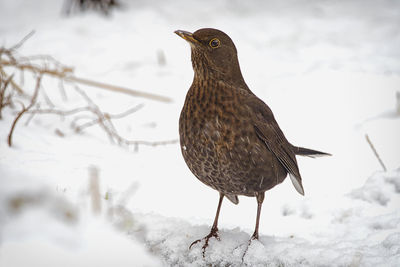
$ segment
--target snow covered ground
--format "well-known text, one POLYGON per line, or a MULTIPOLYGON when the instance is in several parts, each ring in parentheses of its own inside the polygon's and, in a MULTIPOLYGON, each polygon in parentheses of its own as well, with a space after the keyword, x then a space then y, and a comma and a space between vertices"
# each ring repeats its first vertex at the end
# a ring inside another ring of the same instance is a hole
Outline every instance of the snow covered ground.
MULTIPOLYGON (((231 36, 237 47, 243 75, 250 88, 270 106, 287 138, 294 144, 333 153, 333 157, 314 159, 298 158, 306 195, 298 195, 288 180, 267 193, 262 212, 259 242, 254 241, 241 261, 255 223, 256 203, 254 198, 241 197, 239 206, 224 201, 220 218, 221 241, 211 240, 204 259, 201 255, 201 244, 187 250, 191 242, 206 235, 212 223, 219 195, 195 179, 183 162, 178 144, 154 147, 140 146, 138 151, 113 145, 100 129, 93 127, 79 135, 70 130, 70 121, 51 115, 38 115, 26 126, 24 117, 14 130, 14 147, 7 147, 6 138, 16 110, 4 109, 0 127, 0 266, 179 266, 231 266, 400 266, 400 119, 396 109, 396 92, 400 91, 400 3, 396 1, 251 1, 124 1, 124 6, 107 17, 91 12, 66 17, 61 15, 62 0, 5 0, 0 2, 0 46, 11 47, 32 30, 37 31, 18 51, 23 56, 46 54, 75 69, 77 76, 167 96, 174 100, 169 104, 122 95, 88 87, 81 87, 104 110, 115 114, 142 103, 145 107, 115 124, 122 135, 130 139, 155 141, 178 139, 177 123, 181 106, 193 76, 188 45, 172 32, 178 29, 192 31, 204 27, 220 28, 231 36), (90 172, 98 169, 101 210, 94 212, 91 206, 90 172), (384 173, 364 138, 369 135, 388 170, 384 173), (160 54, 165 56, 166 64, 159 64, 160 54), (64 138, 57 135, 56 130, 64 133, 64 138)), ((78 105, 79 97, 67 86, 68 102, 61 100, 57 81, 46 77, 42 85, 55 104, 69 107, 78 105)), ((27 78, 24 87, 34 89, 34 81, 27 78)))

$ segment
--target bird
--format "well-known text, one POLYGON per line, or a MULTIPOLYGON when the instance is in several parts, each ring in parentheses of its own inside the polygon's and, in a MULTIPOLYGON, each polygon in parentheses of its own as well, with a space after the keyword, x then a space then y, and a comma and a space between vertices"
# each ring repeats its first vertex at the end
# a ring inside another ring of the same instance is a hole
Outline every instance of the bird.
POLYGON ((286 138, 274 117, 273 113, 269 107, 249 89, 242 75, 237 54, 237 50, 231 38, 225 32, 211 28, 203 28, 192 33, 181 29, 174 32, 190 44, 192 65, 194 72, 194 77, 185 99, 179 118, 179 132, 181 152, 186 163, 191 172, 203 183, 219 192, 219 199, 216 213, 210 233, 206 236, 191 243, 189 249, 199 242, 204 241, 202 248, 203 258, 211 237, 220 240, 218 232, 218 220, 222 202, 225 197, 235 204, 239 203, 238 195, 242 195, 257 198, 257 211, 255 229, 249 241, 259 239, 259 224, 262 205, 264 200, 265 192, 282 183, 289 174, 291 181, 298 193, 304 195, 302 180, 295 155, 314 157, 331 155, 327 153, 292 145, 286 138))

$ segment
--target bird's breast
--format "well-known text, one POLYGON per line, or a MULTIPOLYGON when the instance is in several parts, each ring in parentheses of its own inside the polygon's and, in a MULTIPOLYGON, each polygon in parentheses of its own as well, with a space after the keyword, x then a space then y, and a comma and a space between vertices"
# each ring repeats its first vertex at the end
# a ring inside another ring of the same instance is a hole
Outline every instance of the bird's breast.
POLYGON ((183 156, 188 166, 198 179, 221 192, 250 195, 258 191, 267 190, 283 180, 286 173, 274 155, 268 150, 263 142, 258 137, 254 129, 253 119, 250 111, 239 97, 227 92, 221 95, 221 91, 210 93, 189 91, 181 114, 179 126, 182 151, 183 156))

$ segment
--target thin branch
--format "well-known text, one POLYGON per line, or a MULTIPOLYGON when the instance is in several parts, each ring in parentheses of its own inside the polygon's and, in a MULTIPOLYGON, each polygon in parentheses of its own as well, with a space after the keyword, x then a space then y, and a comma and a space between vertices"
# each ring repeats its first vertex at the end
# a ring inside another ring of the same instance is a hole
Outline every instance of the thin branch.
POLYGON ((38 94, 40 86, 42 76, 38 76, 37 78, 36 85, 30 104, 26 107, 23 105, 22 104, 23 108, 18 114, 14 120, 11 127, 10 131, 8 135, 8 144, 11 148, 12 144, 12 136, 16 125, 18 121, 22 116, 22 115, 30 109, 35 104, 38 94))
MULTIPOLYGON (((20 94, 24 94, 23 90, 15 83, 13 79, 11 79, 10 82, 11 86, 20 94)), ((9 77, 8 76, 0 67, 0 74, 5 77, 9 77)), ((1 63, 0 66, 1 68, 1 63)))
POLYGON ((55 106, 53 102, 52 102, 47 94, 45 89, 44 88, 43 86, 41 92, 42 94, 44 99, 49 107, 54 108, 55 106))
POLYGON ((14 82, 14 79, 13 81, 12 79, 10 83, 14 89, 21 95, 26 95, 25 93, 19 85, 14 82))
POLYGON ((15 50, 19 48, 31 37, 32 37, 35 32, 33 29, 32 31, 25 36, 22 40, 12 47, 11 48, 10 50, 15 50))
POLYGON ((61 78, 59 81, 59 89, 63 100, 66 101, 67 101, 68 98, 64 87, 64 82, 61 78))
POLYGON ((28 70, 37 73, 55 76, 70 82, 74 82, 107 90, 115 92, 122 93, 130 95, 137 97, 141 97, 163 102, 173 102, 170 98, 163 96, 145 92, 143 92, 123 87, 117 86, 95 81, 77 77, 73 76, 71 68, 64 67, 59 70, 45 68, 41 68, 32 64, 19 64, 15 62, 1 60, 0 65, 8 66, 12 66, 17 68, 21 70, 28 70))
POLYGON ((31 119, 37 114, 45 114, 56 115, 64 117, 76 114, 78 113, 91 111, 91 108, 89 107, 82 107, 76 108, 69 110, 60 110, 52 108, 46 109, 42 109, 38 107, 34 110, 30 110, 26 112, 31 114, 31 115, 24 125, 28 125, 31 119))
POLYGON ((66 67, 61 68, 61 70, 59 70, 44 68, 37 66, 36 66, 31 63, 23 64, 21 63, 8 61, 2 60, 1 62, 0 60, 0 65, 7 66, 11 66, 21 70, 28 70, 34 73, 40 74, 44 74, 54 76, 56 76, 60 78, 65 78, 66 74, 72 72, 72 68, 66 67))
POLYGON ((111 119, 120 119, 125 117, 131 114, 136 112, 144 107, 144 104, 142 103, 136 106, 125 111, 121 113, 115 114, 104 113, 111 119))
POLYGON ((160 141, 152 141, 134 140, 128 140, 124 139, 124 144, 129 145, 138 145, 155 146, 166 145, 171 144, 175 144, 179 142, 177 141, 179 140, 175 139, 160 141))
POLYGON ((41 56, 24 57, 16 56, 16 50, 22 46, 25 41, 33 35, 33 31, 21 41, 11 48, 7 49, 0 47, 0 117, 2 107, 9 105, 13 108, 15 103, 21 103, 23 109, 18 113, 13 122, 8 137, 8 145, 12 147, 12 137, 19 119, 26 113, 30 115, 26 123, 27 125, 36 114, 52 114, 62 116, 72 116, 71 128, 80 131, 91 126, 98 125, 107 135, 111 142, 121 145, 134 146, 136 151, 139 145, 155 146, 173 144, 179 140, 156 141, 158 142, 128 140, 122 137, 118 132, 113 123, 113 119, 121 119, 135 112, 144 106, 140 104, 121 113, 113 114, 103 112, 97 104, 82 90, 76 84, 82 84, 101 88, 115 92, 166 102, 171 102, 170 98, 145 92, 137 91, 126 88, 80 78, 73 75, 73 68, 67 67, 63 65, 50 56, 41 56), (75 108, 68 110, 57 109, 49 97, 41 86, 41 81, 44 75, 55 77, 60 83, 59 88, 64 100, 67 98, 66 93, 63 87, 63 82, 71 82, 80 96, 87 102, 87 106, 75 108), (18 84, 14 82, 13 76, 10 77, 5 71, 6 68, 19 71, 20 78, 24 80, 24 71, 27 70, 37 77, 36 84, 33 95, 29 96, 18 84), (44 99, 47 104, 45 109, 40 107, 39 93, 42 93, 44 99), (27 107, 15 98, 22 97, 29 99, 30 103, 27 107), (78 125, 77 120, 86 119, 85 123, 78 125), (11 89, 4 94, 7 87, 11 89))
POLYGON ((379 155, 374 146, 369 138, 368 134, 366 134, 365 137, 372 150, 374 154, 378 160, 384 171, 388 171, 387 170, 384 164, 379 155))
MULTIPOLYGON (((24 125, 27 126, 28 126, 30 122, 33 118, 35 115, 35 113, 32 113, 28 111, 25 113, 30 113, 30 115, 27 120, 26 120, 24 125)), ((39 103, 36 105, 38 109, 39 107, 40 109, 40 103, 39 103)))
POLYGON ((4 82, 2 88, 0 88, 0 119, 2 119, 2 111, 3 107, 7 105, 8 104, 4 96, 5 96, 5 92, 9 84, 13 77, 13 75, 10 75, 4 82))
POLYGON ((88 122, 85 123, 79 126, 76 126, 76 130, 79 132, 86 128, 90 127, 99 123, 101 119, 102 120, 107 119, 109 120, 114 119, 120 119, 125 117, 137 111, 143 107, 144 105, 142 104, 140 104, 124 112, 118 114, 114 114, 104 113, 104 118, 97 118, 88 122))
POLYGON ((99 176, 99 169, 95 166, 90 166, 89 169, 89 191, 91 196, 92 204, 92 210, 93 214, 98 215, 101 211, 101 199, 100 195, 99 176))
POLYGON ((75 108, 70 110, 66 110, 48 109, 37 109, 28 111, 28 113, 39 114, 52 114, 56 115, 65 116, 73 115, 77 113, 85 111, 89 111, 91 110, 90 107, 78 107, 80 108, 75 108))
POLYGON ((138 91, 131 89, 123 87, 108 84, 90 80, 76 77, 72 76, 68 76, 64 78, 68 81, 71 81, 91 86, 97 87, 103 89, 126 94, 138 97, 141 97, 150 99, 167 103, 172 102, 172 99, 167 97, 150 93, 138 91))
POLYGON ((118 134, 109 118, 106 118, 95 103, 88 97, 86 93, 76 86, 75 88, 77 92, 81 94, 83 98, 85 98, 89 105, 93 108, 93 112, 98 118, 98 124, 108 135, 111 141, 115 141, 121 145, 128 145, 126 146, 134 145, 136 151, 139 145, 155 146, 171 144, 175 144, 179 141, 175 139, 174 140, 158 141, 156 142, 144 141, 128 140, 122 137, 118 134))

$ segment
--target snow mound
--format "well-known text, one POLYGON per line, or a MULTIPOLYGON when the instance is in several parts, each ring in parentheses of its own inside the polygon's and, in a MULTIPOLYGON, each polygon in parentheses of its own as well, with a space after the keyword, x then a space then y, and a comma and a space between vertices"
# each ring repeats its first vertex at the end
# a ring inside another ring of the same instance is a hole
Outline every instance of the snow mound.
MULTIPOLYGON (((151 252, 161 257, 165 264, 169 266, 312 266, 400 266, 400 211, 385 204, 392 202, 399 203, 400 197, 394 186, 400 181, 400 170, 389 172, 377 172, 369 178, 361 188, 352 191, 348 196, 363 201, 350 202, 349 206, 342 206, 336 213, 331 210, 322 211, 332 213, 329 220, 325 221, 326 225, 320 225, 318 229, 326 229, 325 233, 315 229, 314 238, 309 240, 301 237, 292 235, 286 236, 261 235, 259 241, 254 241, 248 246, 251 232, 239 228, 229 229, 220 228, 220 241, 211 238, 203 259, 202 252, 202 246, 204 242, 196 244, 189 250, 190 243, 207 235, 210 230, 210 225, 192 225, 186 221, 152 214, 132 214, 139 224, 145 225, 140 231, 127 231, 136 239, 139 235, 151 252), (338 220, 338 214, 343 217, 338 220), (376 213, 376 207, 380 212, 376 213)), ((298 218, 292 217, 292 224, 297 223, 298 218)), ((313 210, 315 206, 308 207, 313 210)), ((344 202, 348 197, 344 196, 344 202)), ((314 227, 311 221, 310 227, 314 227)))
POLYGON ((369 202, 374 202, 380 205, 385 206, 392 199, 389 197, 395 193, 400 194, 400 169, 392 172, 384 173, 379 172, 369 178, 366 182, 363 187, 354 190, 350 193, 350 197, 363 200, 369 202))

